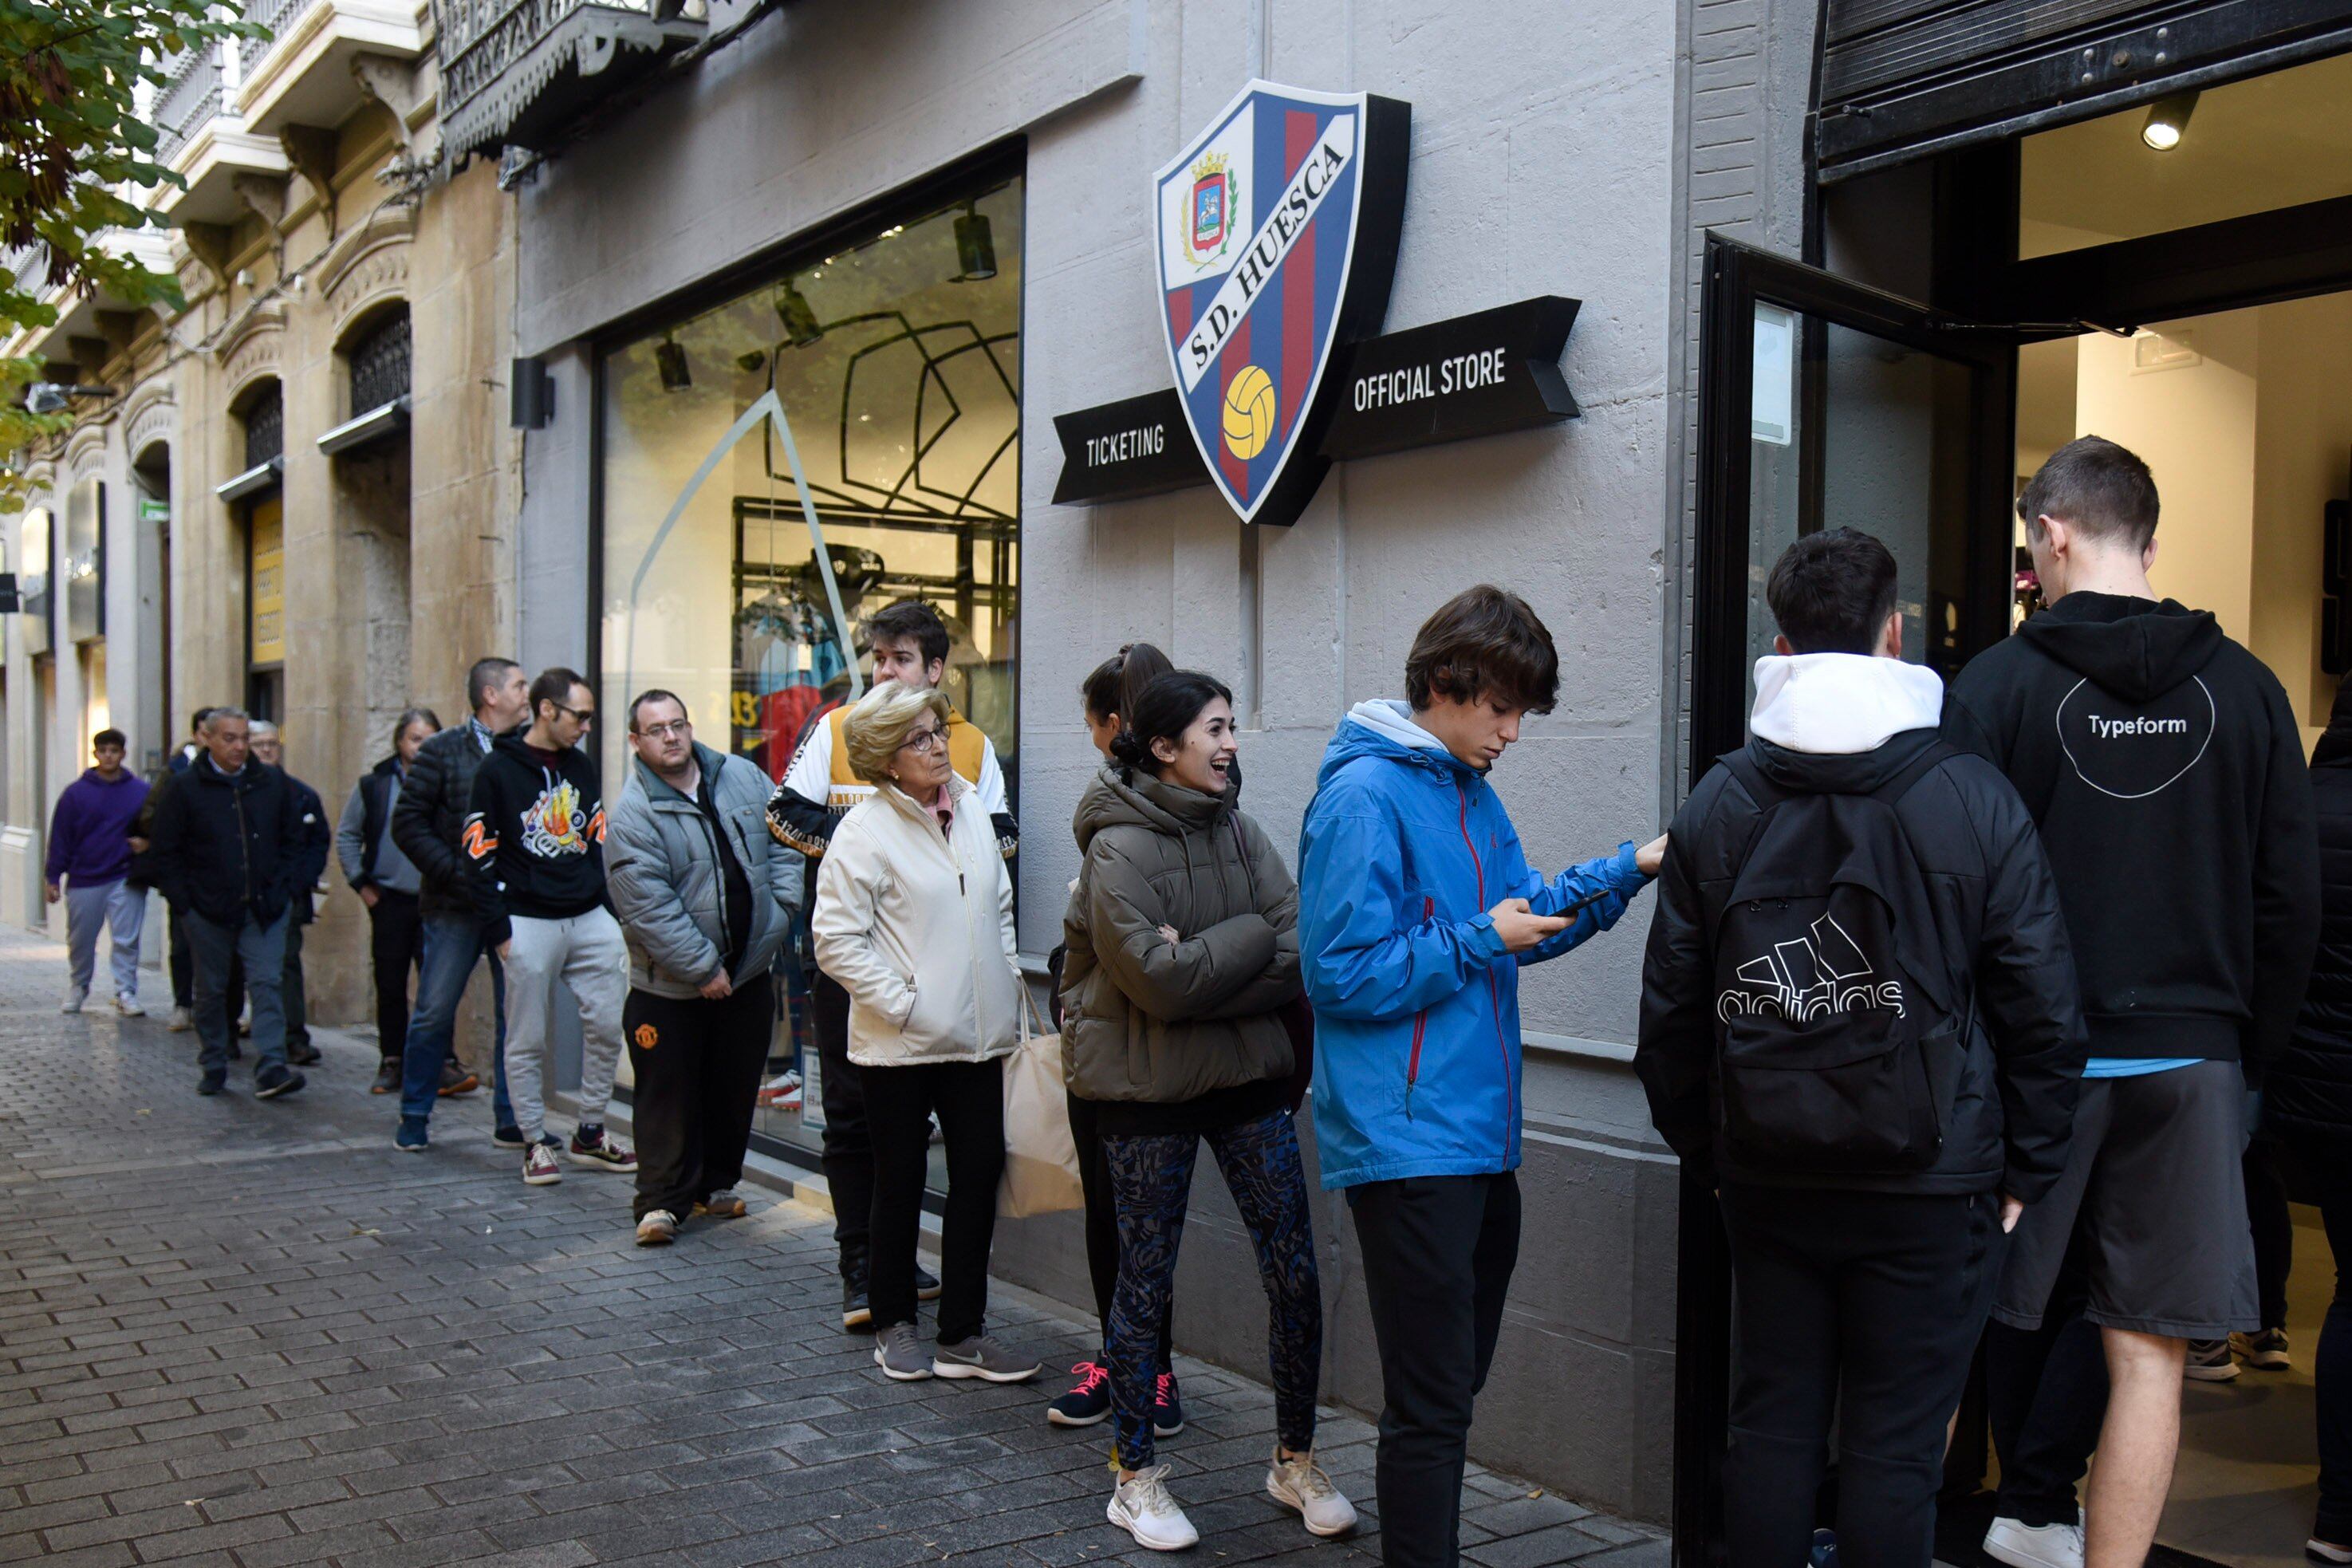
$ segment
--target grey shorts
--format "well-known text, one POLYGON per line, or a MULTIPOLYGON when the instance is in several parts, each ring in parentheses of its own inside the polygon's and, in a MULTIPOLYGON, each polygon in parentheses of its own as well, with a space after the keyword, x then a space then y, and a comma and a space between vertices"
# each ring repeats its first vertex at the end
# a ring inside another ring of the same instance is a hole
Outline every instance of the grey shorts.
POLYGON ((2260 1329, 2254 1258, 2241 1163, 2245 1142, 2243 1079, 2235 1061, 2205 1062, 2137 1077, 2083 1080, 2065 1171, 2049 1194, 2027 1207, 2012 1237, 1993 1314, 2000 1322, 2029 1331, 2039 1327, 2077 1223, 2081 1225, 2089 1291, 2084 1317, 2103 1326, 2168 1337, 2208 1340, 2260 1329))

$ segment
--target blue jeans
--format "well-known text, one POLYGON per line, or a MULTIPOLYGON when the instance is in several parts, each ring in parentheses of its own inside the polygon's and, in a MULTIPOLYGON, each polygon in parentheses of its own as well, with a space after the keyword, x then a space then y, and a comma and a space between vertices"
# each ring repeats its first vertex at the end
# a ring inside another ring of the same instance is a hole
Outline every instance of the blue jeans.
POLYGON ((200 1064, 205 1079, 218 1081, 226 1077, 228 1047, 235 1023, 227 1009, 227 986, 232 958, 242 960, 252 1012, 252 1041, 256 1054, 256 1081, 286 1066, 285 1019, 280 985, 289 915, 285 913, 265 927, 249 919, 234 927, 218 924, 192 910, 184 917, 194 962, 194 1016, 200 1038, 200 1064))
POLYGON ((429 1120, 452 1045, 456 1014, 478 959, 487 958, 492 980, 495 1018, 493 1106, 496 1128, 515 1124, 508 1100, 505 1066, 506 1020, 505 976, 502 963, 484 940, 480 922, 470 915, 431 914, 421 919, 419 970, 415 1002, 403 1051, 402 1118, 422 1123, 429 1120))

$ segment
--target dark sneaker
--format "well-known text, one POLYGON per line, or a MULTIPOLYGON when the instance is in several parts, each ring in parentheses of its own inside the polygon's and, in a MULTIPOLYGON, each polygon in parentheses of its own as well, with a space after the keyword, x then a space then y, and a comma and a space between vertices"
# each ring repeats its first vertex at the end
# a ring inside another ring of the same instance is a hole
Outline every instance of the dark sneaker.
POLYGON ((427 1123, 419 1119, 403 1118, 395 1136, 395 1147, 402 1152, 424 1152, 429 1146, 427 1123))
POLYGON ((2341 1544, 2315 1536, 2307 1539, 2304 1553, 2308 1562, 2322 1564, 2352 1564, 2352 1544, 2341 1544))
POLYGON ((226 1050, 226 1058, 231 1061, 241 1060, 243 1053, 236 1038, 232 1037, 227 1044, 226 1050))
POLYGON ((635 1229, 635 1244, 641 1247, 667 1246, 673 1242, 678 1227, 677 1217, 667 1210, 657 1209, 648 1212, 637 1224, 635 1229))
POLYGON ((196 1092, 202 1096, 215 1096, 224 1092, 226 1086, 226 1075, 205 1075, 200 1079, 196 1092))
POLYGON ((877 1337, 874 1355, 877 1363, 891 1380, 901 1382, 923 1380, 935 1376, 937 1363, 923 1352, 914 1325, 902 1323, 885 1328, 877 1337))
POLYGON ((638 1168, 637 1157, 628 1147, 615 1137, 598 1129, 592 1140, 586 1141, 576 1131, 570 1142, 567 1153, 574 1161, 618 1173, 634 1173, 638 1168))
POLYGON ((2288 1337, 2284 1328, 2270 1328, 2251 1335, 2240 1333, 2231 1335, 2231 1347, 2248 1366, 2265 1371, 2290 1371, 2292 1364, 2288 1337))
POLYGON ((1817 1528, 1813 1532, 1809 1560, 1810 1568, 1839 1568, 1839 1559, 1837 1537, 1833 1529, 1817 1528))
POLYGON ((871 1324, 871 1313, 867 1289, 862 1281, 845 1281, 842 1323, 845 1330, 868 1328, 871 1324))
POLYGON ((1171 1437, 1181 1433, 1184 1427, 1184 1418, 1176 1380, 1172 1373, 1161 1373, 1157 1376, 1151 1416, 1155 1436, 1161 1437, 1171 1437))
POLYGON ((2234 1381, 2240 1374, 2240 1369, 2232 1358, 2228 1338, 2210 1340, 2191 1340, 2188 1342, 2185 1373, 2186 1378, 2196 1381, 2219 1382, 2234 1381))
POLYGON ((445 1058, 441 1081, 436 1092, 439 1097, 456 1097, 470 1093, 478 1087, 478 1078, 453 1058, 445 1058))
POLYGON ((1020 1383, 1034 1376, 1042 1368, 1036 1358, 1019 1355, 984 1334, 953 1344, 940 1342, 931 1360, 931 1370, 938 1377, 949 1379, 980 1379, 997 1384, 1020 1383))
POLYGON ((525 1140, 519 1127, 506 1124, 494 1130, 491 1140, 495 1145, 503 1148, 519 1150, 525 1146, 525 1140))
POLYGON ((256 1099, 271 1100, 299 1091, 307 1082, 305 1076, 290 1068, 279 1067, 273 1072, 267 1069, 256 1076, 256 1099))
POLYGON ((1048 1405, 1047 1418, 1051 1425, 1080 1428, 1098 1424, 1108 1415, 1111 1406, 1108 1367, 1096 1362, 1080 1362, 1070 1369, 1078 1380, 1071 1389, 1048 1405))
POLYGON ((730 1219, 745 1217, 748 1214, 748 1204, 732 1189, 726 1189, 713 1194, 694 1205, 691 1211, 692 1216, 717 1219, 730 1219))
POLYGON ((403 1065, 399 1058, 383 1058, 369 1092, 379 1095, 400 1092, 404 1086, 403 1065))
POLYGON ((304 1067, 316 1065, 323 1059, 322 1055, 313 1045, 307 1041, 298 1042, 289 1041, 286 1058, 294 1066, 304 1067))
POLYGON ((942 1281, 918 1264, 915 1268, 916 1293, 919 1301, 932 1301, 939 1299, 942 1291, 942 1281))

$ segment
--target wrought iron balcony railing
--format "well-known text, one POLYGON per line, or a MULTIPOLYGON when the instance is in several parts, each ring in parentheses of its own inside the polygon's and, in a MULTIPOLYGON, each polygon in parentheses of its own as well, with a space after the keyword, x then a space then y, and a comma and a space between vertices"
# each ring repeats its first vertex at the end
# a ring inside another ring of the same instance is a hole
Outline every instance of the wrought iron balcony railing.
POLYGON ((206 46, 183 55, 167 66, 168 80, 157 97, 152 113, 159 134, 155 161, 168 166, 182 149, 200 132, 207 120, 219 113, 223 101, 224 78, 215 47, 206 46))
POLYGON ((663 55, 693 43, 706 29, 706 0, 434 0, 441 68, 443 146, 456 158, 505 145, 542 146, 548 134, 623 81, 652 67, 663 55))

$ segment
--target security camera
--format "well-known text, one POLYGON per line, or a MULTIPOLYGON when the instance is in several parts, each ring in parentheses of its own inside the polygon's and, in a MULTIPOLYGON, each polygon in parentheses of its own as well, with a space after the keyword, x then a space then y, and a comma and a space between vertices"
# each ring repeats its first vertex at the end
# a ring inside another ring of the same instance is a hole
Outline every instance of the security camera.
POLYGON ((114 390, 110 387, 41 382, 32 384, 27 390, 26 405, 28 412, 37 416, 66 412, 73 396, 89 396, 109 397, 114 395, 114 390))

